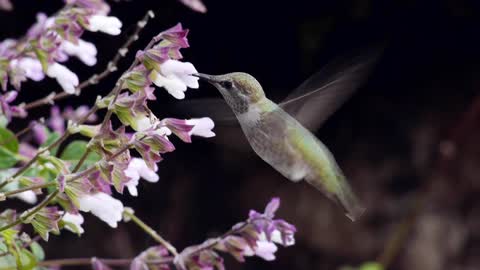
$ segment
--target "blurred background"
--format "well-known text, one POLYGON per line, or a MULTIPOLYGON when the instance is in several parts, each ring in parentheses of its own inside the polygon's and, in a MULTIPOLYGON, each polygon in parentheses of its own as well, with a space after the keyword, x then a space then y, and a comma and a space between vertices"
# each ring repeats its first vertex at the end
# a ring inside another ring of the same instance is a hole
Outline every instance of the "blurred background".
MULTIPOLYGON (((216 126, 216 138, 195 140, 191 145, 175 139, 176 151, 167 155, 159 165, 160 182, 156 184, 141 182, 139 197, 121 196, 123 203, 136 209, 136 213, 179 249, 225 232, 235 223, 246 218, 250 209, 262 210, 271 197, 278 196, 282 202, 278 216, 298 226, 297 245, 278 251, 276 261, 269 263, 253 258, 242 265, 227 257, 227 269, 338 269, 343 266, 378 260, 392 269, 480 269, 480 145, 476 142, 480 134, 480 2, 464 0, 416 1, 412 0, 262 1, 225 1, 203 0, 209 11, 205 14, 196 13, 174 0, 150 1, 133 0, 112 2, 112 14, 120 18, 124 24, 123 33, 117 37, 88 33, 83 38, 95 42, 99 51, 99 62, 94 68, 88 68, 73 60, 70 66, 82 79, 102 70, 134 28, 135 23, 151 8, 156 14, 132 49, 136 51, 144 47, 152 36, 180 22, 191 31, 189 35, 190 48, 182 51, 186 61, 192 62, 200 72, 216 74, 238 71, 248 72, 258 79, 271 99, 279 101, 314 72, 341 55, 386 41, 386 48, 365 84, 316 134, 330 148, 367 210, 360 220, 353 223, 323 195, 304 183, 295 184, 288 181, 247 148, 240 128, 216 126)), ((130 258, 156 243, 132 224, 121 224, 115 231, 91 215, 86 215, 85 234, 80 238, 67 233, 44 244, 49 258, 90 256, 130 258)), ((63 5, 63 1, 18 1, 13 12, 0 12, 1 38, 21 36, 35 20, 35 13, 42 11, 52 14, 63 5)), ((97 86, 86 89, 80 98, 71 98, 60 102, 60 106, 92 104, 97 95, 107 93, 119 76, 117 72, 97 86)), ((170 108, 185 101, 173 99, 165 90, 157 89, 157 102, 151 105, 158 117, 181 117, 185 115, 170 108)), ((40 83, 25 83, 19 97, 26 101, 33 100, 59 88, 54 81, 46 80, 40 83)), ((187 100, 220 96, 210 85, 201 84, 200 89, 187 91, 187 100)), ((133 52, 119 66, 124 69, 132 62, 133 52)), ((37 116, 50 114, 48 107, 34 111, 37 116)), ((27 122, 14 122, 13 130, 20 130, 27 122)))

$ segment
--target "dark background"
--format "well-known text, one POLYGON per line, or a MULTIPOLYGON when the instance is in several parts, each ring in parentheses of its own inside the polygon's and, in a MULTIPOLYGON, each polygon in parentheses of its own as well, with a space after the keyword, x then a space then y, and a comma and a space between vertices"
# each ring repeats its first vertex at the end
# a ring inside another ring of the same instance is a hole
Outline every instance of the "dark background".
MULTIPOLYGON (((191 30, 189 37, 191 48, 182 50, 186 61, 192 62, 200 72, 216 74, 238 71, 249 72, 261 82, 268 96, 278 101, 310 75, 340 55, 383 42, 388 45, 368 80, 359 90, 316 134, 332 151, 367 209, 362 219, 353 224, 320 193, 303 183, 297 184, 289 182, 250 151, 237 146, 243 143, 241 130, 233 128, 216 128, 217 137, 210 139, 195 138, 190 146, 175 139, 176 151, 167 155, 159 165, 160 183, 140 183, 138 199, 124 195, 121 199, 179 249, 219 234, 247 216, 249 209, 261 210, 271 197, 278 196, 283 200, 278 216, 298 226, 297 245, 286 249, 280 248, 277 261, 269 263, 253 258, 241 265, 228 258, 227 269, 336 269, 343 265, 354 265, 377 259, 389 265, 389 269, 478 269, 480 265, 480 216, 479 147, 476 139, 480 134, 480 99, 478 95, 480 63, 479 1, 405 1, 366 0, 334 1, 213 1, 204 0, 209 10, 207 14, 195 13, 174 0, 150 1, 137 0, 112 3, 112 14, 122 19, 124 32, 117 37, 88 33, 83 38, 95 42, 99 51, 99 63, 91 69, 72 59, 68 66, 83 79, 103 69, 148 9, 155 11, 156 17, 148 25, 132 50, 142 49, 152 36, 179 22, 191 30)), ((67 233, 44 244, 49 258, 96 256, 101 257, 131 257, 155 243, 132 224, 120 224, 118 230, 111 230, 106 224, 87 214, 86 232, 81 239, 67 233)), ((13 1, 16 9, 11 13, 1 12, 1 38, 21 36, 34 21, 36 11, 44 11, 51 14, 62 6, 62 1, 13 1)), ((97 86, 85 90, 81 97, 61 101, 60 105, 92 104, 96 96, 107 93, 119 76, 117 72, 97 86)), ((50 79, 40 83, 25 83, 20 98, 32 101, 58 88, 50 79)), ((180 102, 158 88, 158 101, 150 105, 158 116, 179 117, 182 113, 168 109, 180 102)), ((199 90, 187 90, 187 100, 219 96, 210 85, 202 84, 199 90)), ((124 69, 132 62, 132 53, 120 63, 124 69)), ((34 116, 48 116, 48 109, 37 109, 34 116)), ((28 122, 16 121, 12 127, 18 130, 28 122)))

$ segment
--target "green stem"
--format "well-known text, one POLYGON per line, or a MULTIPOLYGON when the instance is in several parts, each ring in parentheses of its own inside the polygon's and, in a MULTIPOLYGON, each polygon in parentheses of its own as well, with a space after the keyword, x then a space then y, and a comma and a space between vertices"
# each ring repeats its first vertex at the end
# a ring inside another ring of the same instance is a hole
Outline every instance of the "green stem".
POLYGON ((41 189, 57 185, 57 183, 55 182, 49 182, 47 183, 35 185, 30 186, 14 190, 3 193, 3 195, 6 199, 7 198, 16 194, 18 194, 26 191, 38 189, 41 189))
POLYGON ((91 152, 91 149, 89 148, 87 148, 82 156, 78 162, 75 167, 72 171, 72 173, 74 173, 78 171, 86 160, 88 156, 91 152))
MULTIPOLYGON (((38 263, 39 266, 49 267, 58 266, 78 266, 91 265, 93 258, 69 258, 67 259, 63 259, 49 260, 43 261, 38 263)), ((130 259, 108 259, 98 258, 96 259, 107 265, 112 266, 129 266, 134 258, 130 259)), ((156 260, 149 260, 145 261, 146 264, 151 265, 167 264, 173 262, 173 257, 165 257, 167 258, 156 260)))
POLYGON ((178 257, 178 253, 175 248, 169 242, 164 239, 154 230, 135 215, 132 212, 128 211, 124 211, 123 214, 129 218, 136 224, 144 231, 148 234, 154 239, 166 248, 170 253, 176 257, 177 255, 178 257))
POLYGON ((58 189, 57 189, 46 198, 38 205, 32 209, 28 210, 20 215, 20 217, 11 223, 4 226, 0 228, 0 232, 1 232, 8 229, 20 224, 35 214, 46 206, 58 195, 59 191, 58 189))

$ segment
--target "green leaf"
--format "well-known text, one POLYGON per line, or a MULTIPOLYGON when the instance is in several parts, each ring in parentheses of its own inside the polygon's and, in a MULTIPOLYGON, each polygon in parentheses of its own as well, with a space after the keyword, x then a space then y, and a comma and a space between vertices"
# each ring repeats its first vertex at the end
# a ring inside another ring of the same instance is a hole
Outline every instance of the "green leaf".
POLYGON ((363 263, 359 268, 359 270, 384 270, 384 266, 379 263, 375 262, 365 262, 367 263, 363 263))
POLYGON ((29 270, 34 269, 37 265, 37 261, 35 256, 33 253, 26 249, 22 249, 19 254, 20 260, 18 267, 19 270, 29 270))
POLYGON ((0 127, 5 128, 7 126, 8 122, 8 120, 4 114, 1 114, 0 117, 0 127))
POLYGON ((14 134, 9 130, 4 128, 0 128, 0 169, 10 168, 15 165, 18 161, 17 157, 19 146, 18 141, 14 134))
POLYGON ((0 257, 0 269, 3 270, 16 270, 17 268, 15 260, 15 257, 12 255, 5 255, 7 256, 0 257))
POLYGON ((35 256, 38 261, 41 261, 45 259, 45 254, 43 249, 40 244, 37 243, 39 242, 33 242, 30 246, 30 248, 32 252, 35 256))
POLYGON ((9 245, 14 242, 18 234, 18 231, 10 228, 0 232, 0 234, 3 238, 4 239, 6 244, 9 245))
MULTIPOLYGON (((41 146, 41 147, 45 148, 49 146, 57 140, 60 136, 61 135, 55 132, 49 132, 47 139, 41 146)), ((58 150, 58 146, 50 150, 51 155, 55 156, 58 150)), ((47 130, 48 132, 48 129, 47 130)))
MULTIPOLYGON (((80 160, 87 149, 87 144, 89 144, 85 141, 77 140, 72 142, 71 142, 64 150, 61 155, 61 159, 68 161, 72 164, 73 168, 77 164, 79 160, 80 160)), ((89 166, 101 159, 101 158, 98 154, 94 152, 90 152, 90 153, 87 157, 83 165, 85 166, 89 166)))

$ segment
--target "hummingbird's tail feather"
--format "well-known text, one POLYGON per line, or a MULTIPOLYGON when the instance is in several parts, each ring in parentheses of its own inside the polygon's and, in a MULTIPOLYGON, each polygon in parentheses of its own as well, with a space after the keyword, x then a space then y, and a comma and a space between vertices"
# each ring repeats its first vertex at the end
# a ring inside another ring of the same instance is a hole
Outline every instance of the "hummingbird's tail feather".
POLYGON ((317 177, 306 177, 305 179, 308 183, 324 193, 328 197, 336 203, 345 210, 345 214, 350 220, 355 221, 363 214, 366 209, 361 204, 354 193, 343 175, 339 175, 337 183, 338 185, 333 192, 326 189, 325 185, 323 181, 317 177))

